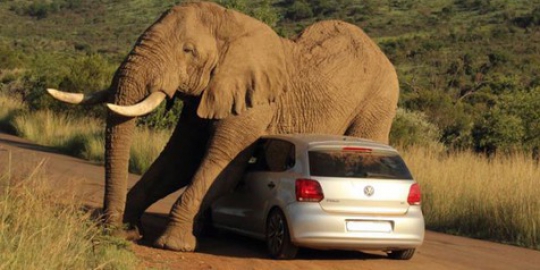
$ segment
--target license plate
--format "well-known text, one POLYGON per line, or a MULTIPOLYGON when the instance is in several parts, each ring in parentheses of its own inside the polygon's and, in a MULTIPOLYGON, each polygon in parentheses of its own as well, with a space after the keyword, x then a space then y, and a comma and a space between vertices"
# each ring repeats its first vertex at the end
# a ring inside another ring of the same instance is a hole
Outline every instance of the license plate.
POLYGON ((346 225, 348 231, 361 232, 375 232, 388 233, 392 231, 392 226, 391 222, 387 221, 348 221, 347 220, 346 225))

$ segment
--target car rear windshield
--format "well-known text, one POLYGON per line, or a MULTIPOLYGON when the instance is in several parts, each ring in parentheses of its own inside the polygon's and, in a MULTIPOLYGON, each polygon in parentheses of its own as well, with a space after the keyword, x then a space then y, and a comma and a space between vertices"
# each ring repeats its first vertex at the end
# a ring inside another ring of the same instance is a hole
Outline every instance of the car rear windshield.
POLYGON ((335 177, 366 178, 393 179, 413 179, 403 160, 398 154, 393 152, 369 151, 368 152, 362 151, 320 150, 315 151, 309 151, 309 157, 310 173, 312 176, 335 177))

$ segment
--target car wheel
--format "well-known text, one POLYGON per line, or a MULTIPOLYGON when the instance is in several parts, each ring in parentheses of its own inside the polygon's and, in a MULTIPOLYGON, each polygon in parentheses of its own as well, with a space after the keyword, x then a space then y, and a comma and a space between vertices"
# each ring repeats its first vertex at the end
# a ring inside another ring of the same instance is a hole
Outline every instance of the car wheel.
POLYGON ((412 249, 400 250, 391 251, 388 253, 388 257, 392 259, 399 260, 410 260, 413 256, 415 252, 415 250, 413 247, 412 249))
POLYGON ((286 219, 282 211, 278 209, 273 209, 269 215, 267 220, 266 233, 266 241, 269 252, 271 256, 276 259, 292 259, 296 256, 298 249, 291 241, 287 223, 286 219))

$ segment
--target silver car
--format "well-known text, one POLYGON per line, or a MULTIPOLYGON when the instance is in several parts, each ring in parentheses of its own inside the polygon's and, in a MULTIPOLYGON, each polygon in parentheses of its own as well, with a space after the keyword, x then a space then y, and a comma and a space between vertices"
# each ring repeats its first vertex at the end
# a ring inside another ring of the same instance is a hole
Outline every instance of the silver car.
POLYGON ((256 144, 255 150, 243 177, 231 192, 219 198, 211 207, 212 222, 215 227, 253 237, 266 241, 270 255, 278 259, 294 259, 299 246, 318 249, 367 250, 383 250, 393 259, 408 260, 414 255, 415 249, 422 244, 424 236, 424 221, 421 209, 421 196, 420 189, 396 150, 387 145, 351 137, 320 135, 275 135, 262 137, 256 144))

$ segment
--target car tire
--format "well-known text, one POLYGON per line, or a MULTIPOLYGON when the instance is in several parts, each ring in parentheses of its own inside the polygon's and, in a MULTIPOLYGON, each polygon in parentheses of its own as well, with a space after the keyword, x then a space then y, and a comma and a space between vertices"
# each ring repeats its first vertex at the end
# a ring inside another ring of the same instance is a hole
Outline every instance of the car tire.
POLYGON ((266 239, 267 247, 271 257, 275 259, 279 259, 283 260, 292 259, 296 256, 298 249, 291 241, 287 222, 285 216, 282 211, 278 209, 273 209, 269 215, 267 220, 266 231, 266 239))
POLYGON ((413 248, 411 249, 401 250, 397 250, 391 251, 388 253, 388 257, 395 260, 410 260, 413 256, 415 252, 415 249, 413 248))

